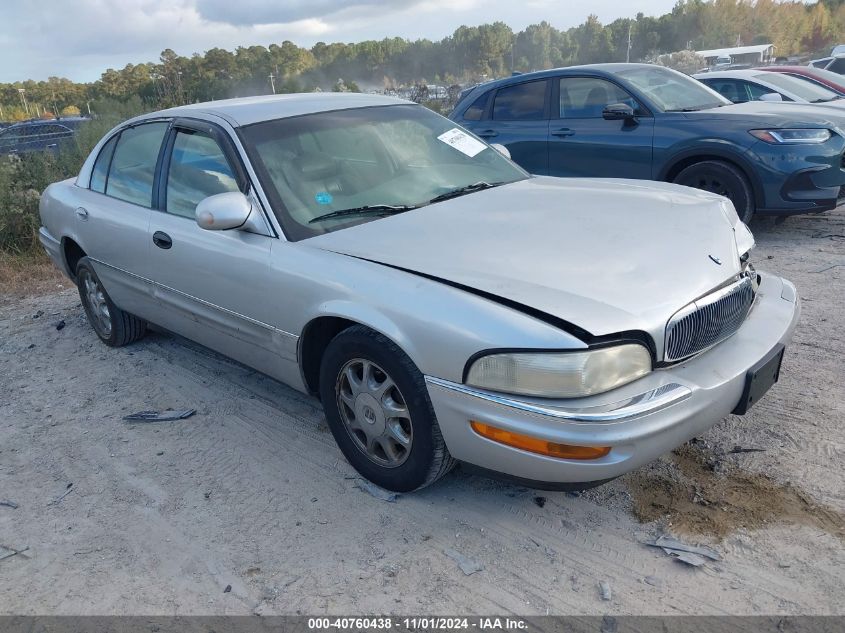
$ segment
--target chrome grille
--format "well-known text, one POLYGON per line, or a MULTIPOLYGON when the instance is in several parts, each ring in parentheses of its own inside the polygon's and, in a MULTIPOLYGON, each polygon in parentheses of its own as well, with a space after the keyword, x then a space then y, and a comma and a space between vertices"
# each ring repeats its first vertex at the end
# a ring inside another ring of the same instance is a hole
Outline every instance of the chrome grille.
POLYGON ((718 290, 688 305, 675 314, 669 321, 666 328, 664 361, 678 361, 693 355, 722 341, 734 334, 742 324, 750 311, 754 296, 752 280, 744 276, 741 280, 718 290))

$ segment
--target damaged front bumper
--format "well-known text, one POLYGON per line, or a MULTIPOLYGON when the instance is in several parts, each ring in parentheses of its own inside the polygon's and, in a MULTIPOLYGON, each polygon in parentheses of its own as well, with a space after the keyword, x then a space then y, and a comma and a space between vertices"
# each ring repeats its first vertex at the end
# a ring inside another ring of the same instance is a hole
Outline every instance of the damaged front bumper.
POLYGON ((448 449, 456 459, 542 487, 603 481, 623 474, 648 462, 708 429, 733 411, 743 396, 748 371, 777 348, 787 344, 796 325, 800 311, 795 286, 779 277, 762 273, 754 308, 734 335, 706 352, 679 364, 659 369, 636 381, 607 393, 575 400, 558 400, 519 397, 485 391, 430 376, 426 377, 429 394, 448 449), (474 421, 513 433, 563 445, 611 447, 607 455, 594 459, 561 459, 514 448, 478 435, 470 425, 474 421))

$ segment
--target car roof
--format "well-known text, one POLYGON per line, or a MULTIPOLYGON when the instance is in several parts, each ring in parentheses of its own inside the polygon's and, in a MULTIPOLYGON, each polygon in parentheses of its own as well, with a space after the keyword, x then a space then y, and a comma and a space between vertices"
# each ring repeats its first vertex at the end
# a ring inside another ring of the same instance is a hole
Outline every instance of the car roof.
POLYGON ((186 105, 147 114, 132 120, 135 121, 164 116, 193 116, 197 114, 215 115, 224 118, 236 128, 270 120, 292 117, 315 113, 356 108, 405 104, 413 103, 402 99, 379 95, 359 93, 328 93, 318 92, 269 95, 230 99, 186 105))
POLYGON ((514 75, 481 84, 475 88, 487 88, 519 83, 532 80, 558 76, 564 74, 580 74, 586 72, 601 76, 611 76, 620 71, 637 67, 653 69, 665 67, 642 63, 610 63, 592 64, 562 67, 514 75))
POLYGON ((713 78, 717 79, 724 78, 724 79, 731 78, 759 79, 760 69, 733 69, 735 70, 714 71, 703 73, 698 73, 692 76, 696 78, 713 78))

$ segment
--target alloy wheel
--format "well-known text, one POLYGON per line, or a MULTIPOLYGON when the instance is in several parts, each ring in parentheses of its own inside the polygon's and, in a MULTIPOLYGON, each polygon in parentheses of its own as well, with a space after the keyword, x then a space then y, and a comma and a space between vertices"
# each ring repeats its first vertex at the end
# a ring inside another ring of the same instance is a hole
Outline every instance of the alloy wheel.
POLYGON ((381 367, 366 359, 355 358, 345 363, 338 374, 335 390, 340 416, 347 431, 357 447, 373 462, 381 467, 394 468, 400 466, 407 460, 412 446, 413 436, 410 414, 406 401, 394 381, 381 367))

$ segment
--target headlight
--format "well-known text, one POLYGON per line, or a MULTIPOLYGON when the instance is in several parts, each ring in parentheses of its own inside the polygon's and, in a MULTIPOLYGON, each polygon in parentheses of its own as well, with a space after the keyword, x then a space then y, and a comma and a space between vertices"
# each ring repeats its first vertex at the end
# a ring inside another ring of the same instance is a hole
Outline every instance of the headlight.
POLYGON ((771 144, 820 144, 827 141, 832 137, 831 132, 827 129, 775 129, 771 130, 760 129, 756 130, 750 130, 749 133, 759 139, 771 144))
POLYGON ((566 398, 582 397, 605 392, 628 383, 649 373, 652 369, 651 355, 644 346, 637 344, 625 344, 591 350, 570 352, 534 352, 493 354, 481 357, 472 364, 465 383, 475 387, 514 394, 543 397, 566 398))

